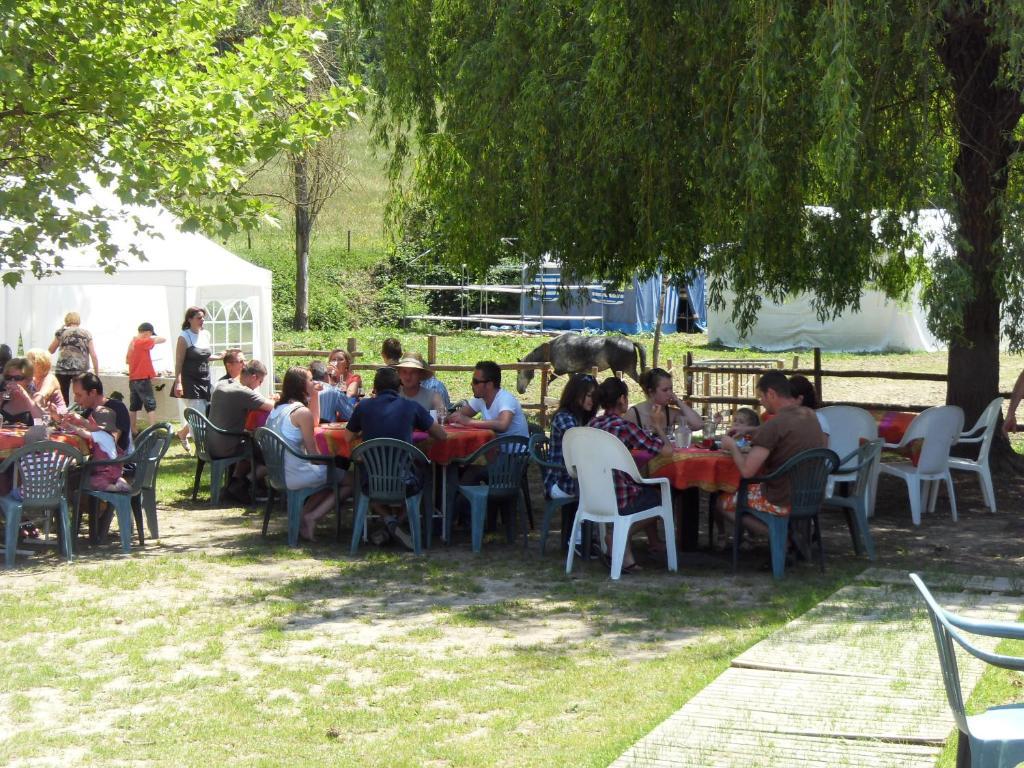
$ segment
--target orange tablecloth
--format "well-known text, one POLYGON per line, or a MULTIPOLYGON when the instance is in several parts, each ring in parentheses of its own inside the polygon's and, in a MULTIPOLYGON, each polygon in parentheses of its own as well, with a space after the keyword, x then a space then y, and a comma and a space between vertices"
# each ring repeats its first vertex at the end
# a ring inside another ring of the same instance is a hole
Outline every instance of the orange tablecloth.
MULTIPOLYGON (((25 434, 28 428, 0 428, 0 460, 5 459, 25 444, 25 434)), ((48 435, 49 440, 66 444, 88 456, 90 452, 89 442, 79 436, 60 432, 54 432, 48 435)))
POLYGON ((647 471, 649 477, 666 477, 674 488, 681 490, 696 487, 707 492, 717 492, 721 491, 732 493, 737 490, 741 477, 739 471, 731 457, 727 453, 692 447, 683 449, 676 449, 671 456, 656 455, 648 462, 647 471))
MULTIPOLYGON (((444 441, 435 441, 423 432, 413 432, 413 441, 427 456, 431 461, 442 465, 450 463, 453 459, 466 457, 495 437, 492 430, 476 429, 447 425, 444 428, 449 438, 444 441)), ((325 453, 346 457, 350 457, 351 445, 344 434, 346 430, 344 423, 324 425, 315 429, 315 435, 319 449, 325 453)))
POLYGON ((257 428, 265 426, 266 421, 270 414, 270 411, 253 410, 248 413, 246 420, 244 429, 250 432, 254 432, 257 428))

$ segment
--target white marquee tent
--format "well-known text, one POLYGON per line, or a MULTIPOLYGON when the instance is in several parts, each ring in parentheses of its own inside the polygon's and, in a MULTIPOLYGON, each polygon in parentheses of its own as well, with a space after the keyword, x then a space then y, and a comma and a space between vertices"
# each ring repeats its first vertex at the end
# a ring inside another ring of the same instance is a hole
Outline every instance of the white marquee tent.
MULTIPOLYGON (((880 291, 864 290, 861 296, 859 313, 849 309, 834 320, 819 321, 811 305, 811 295, 805 294, 789 297, 784 303, 764 302, 759 312, 756 325, 743 337, 730 318, 734 296, 730 291, 724 292, 725 307, 719 311, 708 308, 707 332, 709 340, 731 347, 751 347, 767 351, 817 347, 827 351, 935 351, 945 348, 929 331, 926 324, 926 310, 921 306, 916 288, 908 302, 901 303, 890 300, 880 291)), ((924 242, 925 257, 931 261, 939 250, 948 247, 945 232, 948 226, 948 215, 941 209, 920 210, 918 217, 918 230, 924 242)), ((827 213, 829 209, 819 207, 818 211, 827 213)))
POLYGON ((81 206, 98 204, 119 217, 112 225, 112 241, 122 249, 119 257, 125 262, 111 275, 97 265, 97 251, 90 247, 63 252, 64 265, 61 273, 40 279, 27 275, 18 287, 2 287, 0 313, 0 340, 15 348, 20 338, 24 348, 48 347, 68 311, 80 312, 83 327, 92 332, 102 373, 124 372, 126 347, 141 322, 152 322, 158 335, 168 337, 168 343, 154 348, 153 357, 157 371, 172 371, 174 346, 187 306, 206 306, 215 352, 231 347, 241 347, 247 355, 272 366, 271 272, 243 260, 201 234, 182 232, 175 217, 161 207, 122 206, 112 193, 99 188, 76 204, 81 206), (140 235, 130 217, 136 217, 150 229, 140 235), (143 262, 127 250, 133 243, 147 258, 143 262))

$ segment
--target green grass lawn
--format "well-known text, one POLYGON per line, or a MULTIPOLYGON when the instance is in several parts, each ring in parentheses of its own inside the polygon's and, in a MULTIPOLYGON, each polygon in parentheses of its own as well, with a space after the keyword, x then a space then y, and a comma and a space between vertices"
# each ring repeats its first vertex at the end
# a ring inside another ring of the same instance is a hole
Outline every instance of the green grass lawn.
POLYGON ((466 541, 420 556, 370 546, 350 559, 323 528, 324 543, 294 551, 283 546, 283 520, 276 516, 269 540, 259 536, 260 514, 236 509, 211 510, 188 502, 193 462, 173 450, 161 483, 163 540, 124 558, 113 545, 90 550, 69 567, 46 557, 0 579, 0 658, 6 671, 0 686, 3 729, 18 735, 0 740, 0 762, 102 765, 127 762, 163 765, 358 765, 362 766, 605 765, 724 670, 732 658, 850 580, 859 569, 841 566, 821 577, 814 568, 777 586, 764 575, 733 578, 727 568, 685 569, 680 577, 652 569, 614 584, 596 563, 580 564, 570 579, 558 554, 540 557, 535 536, 529 552, 489 539, 481 556, 471 556, 466 541))

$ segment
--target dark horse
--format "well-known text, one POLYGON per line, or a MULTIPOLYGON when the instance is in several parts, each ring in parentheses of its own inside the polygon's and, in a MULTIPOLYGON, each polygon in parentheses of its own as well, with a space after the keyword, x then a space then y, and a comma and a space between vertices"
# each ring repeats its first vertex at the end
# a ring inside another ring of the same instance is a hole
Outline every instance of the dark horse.
MULTIPOLYGON (((519 362, 552 362, 555 376, 568 373, 589 372, 595 367, 600 370, 622 371, 639 383, 639 375, 646 367, 646 354, 643 347, 622 336, 584 336, 574 333, 564 333, 549 343, 540 345, 519 362), (545 353, 547 347, 550 351, 550 359, 545 353)), ((518 392, 523 395, 534 375, 534 369, 519 370, 517 385, 518 392)))

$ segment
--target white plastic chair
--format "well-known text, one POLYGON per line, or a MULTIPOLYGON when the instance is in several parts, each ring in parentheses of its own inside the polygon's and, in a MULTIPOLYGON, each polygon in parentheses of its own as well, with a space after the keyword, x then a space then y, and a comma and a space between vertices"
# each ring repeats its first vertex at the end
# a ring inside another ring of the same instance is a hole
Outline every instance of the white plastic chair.
POLYGON ((956 406, 946 405, 927 409, 914 418, 900 442, 896 444, 886 443, 884 447, 888 449, 902 449, 915 440, 924 439, 916 468, 910 461, 884 462, 880 465, 880 473, 902 478, 907 485, 911 509, 912 521, 915 526, 920 525, 922 505, 922 486, 925 487, 925 505, 929 512, 933 512, 937 499, 939 481, 945 481, 952 511, 952 520, 958 520, 955 494, 949 467, 949 453, 952 446, 959 438, 963 427, 964 415, 962 409, 956 406))
MULTIPOLYGON (((567 431, 563 438, 563 453, 567 471, 578 479, 580 496, 570 541, 574 541, 583 521, 613 526, 611 579, 620 579, 624 556, 631 526, 639 521, 660 516, 664 526, 669 571, 677 571, 677 558, 670 484, 666 478, 647 479, 642 478, 628 449, 618 438, 608 432, 588 427, 576 427, 567 431), (623 471, 639 484, 660 486, 661 504, 629 515, 619 515, 614 487, 613 470, 623 471)), ((566 574, 571 573, 574 556, 574 547, 569 546, 566 564, 566 574)))
POLYGON ((998 418, 1001 412, 1003 397, 997 397, 988 405, 972 428, 960 435, 956 445, 981 443, 977 460, 955 457, 949 457, 949 469, 974 472, 979 475, 985 502, 991 513, 996 513, 996 505, 992 480, 989 465, 989 454, 998 418))
MULTIPOLYGON (((835 483, 853 483, 857 481, 857 473, 849 469, 857 465, 855 456, 862 443, 878 439, 878 426, 874 417, 867 411, 858 407, 837 405, 825 407, 818 410, 827 420, 830 427, 828 438, 828 448, 832 450, 840 457, 847 459, 837 472, 830 475, 825 496, 834 496, 835 483)), ((867 507, 867 516, 873 517, 877 484, 877 468, 868 480, 867 507)))

